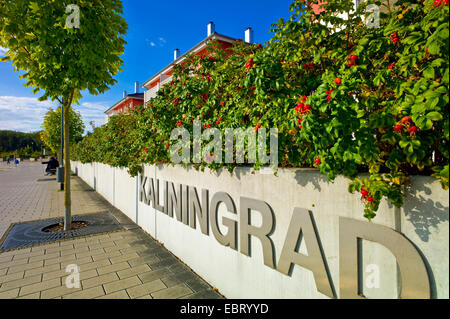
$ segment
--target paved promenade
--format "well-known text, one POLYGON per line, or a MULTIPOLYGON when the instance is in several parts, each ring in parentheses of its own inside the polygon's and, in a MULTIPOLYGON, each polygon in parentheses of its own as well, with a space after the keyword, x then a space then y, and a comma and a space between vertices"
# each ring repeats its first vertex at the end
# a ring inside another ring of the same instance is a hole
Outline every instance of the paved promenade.
MULTIPOLYGON (((51 243, 0 253, 0 299, 11 298, 30 298, 34 299, 67 298, 85 299, 98 298, 120 299, 139 298, 162 298, 166 299, 185 298, 223 298, 216 291, 167 250, 144 232, 77 177, 72 177, 72 215, 110 211, 126 229, 119 231, 51 243), (66 279, 69 274, 66 270, 67 265, 76 264, 80 269, 80 288, 66 288, 66 279)), ((57 217, 63 217, 63 192, 58 192, 59 186, 54 177, 43 175, 44 165, 38 162, 22 162, 16 168, 12 165, 8 167, 5 162, 0 162, 0 239, 12 223, 57 217)))

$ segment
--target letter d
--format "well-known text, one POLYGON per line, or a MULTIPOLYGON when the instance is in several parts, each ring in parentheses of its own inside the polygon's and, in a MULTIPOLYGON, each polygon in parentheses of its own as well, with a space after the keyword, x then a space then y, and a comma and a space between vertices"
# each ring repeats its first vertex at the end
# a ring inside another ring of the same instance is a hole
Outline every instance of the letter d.
POLYGON ((359 285, 358 278, 358 262, 360 257, 358 253, 359 238, 379 243, 389 249, 395 257, 400 268, 402 288, 400 298, 409 299, 430 299, 430 292, 429 277, 423 260, 415 246, 402 234, 390 228, 372 223, 341 217, 339 218, 339 246, 340 298, 361 298, 358 289, 359 285))

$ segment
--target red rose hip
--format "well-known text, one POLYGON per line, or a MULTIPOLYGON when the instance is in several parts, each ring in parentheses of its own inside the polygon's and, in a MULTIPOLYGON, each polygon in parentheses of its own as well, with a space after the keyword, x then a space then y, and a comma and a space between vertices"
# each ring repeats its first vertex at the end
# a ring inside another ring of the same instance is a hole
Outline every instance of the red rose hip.
POLYGON ((413 126, 409 127, 409 132, 413 134, 415 134, 417 132, 418 128, 416 126, 413 126))
POLYGON ((403 124, 409 124, 411 122, 411 118, 410 116, 406 116, 402 118, 401 121, 403 124))

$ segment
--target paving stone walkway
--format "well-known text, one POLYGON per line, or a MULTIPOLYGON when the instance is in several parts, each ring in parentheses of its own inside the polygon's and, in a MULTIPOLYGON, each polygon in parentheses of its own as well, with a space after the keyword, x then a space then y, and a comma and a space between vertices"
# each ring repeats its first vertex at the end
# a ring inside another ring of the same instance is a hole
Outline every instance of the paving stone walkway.
MULTIPOLYGON (((84 299, 101 298, 115 299, 154 298, 172 299, 179 298, 205 299, 222 298, 212 287, 161 245, 77 177, 72 177, 72 203, 73 215, 108 211, 113 214, 123 226, 124 230, 46 244, 0 253, 0 299, 13 298, 29 298, 33 299, 68 298, 84 299), (78 265, 80 272, 80 288, 67 288, 66 279, 72 278, 68 265, 78 265)), ((53 178, 43 176, 43 165, 39 163, 27 162, 20 163, 18 167, 7 167, 6 163, 0 161, 0 239, 12 223, 63 216, 63 192, 58 192, 59 186, 53 178)))

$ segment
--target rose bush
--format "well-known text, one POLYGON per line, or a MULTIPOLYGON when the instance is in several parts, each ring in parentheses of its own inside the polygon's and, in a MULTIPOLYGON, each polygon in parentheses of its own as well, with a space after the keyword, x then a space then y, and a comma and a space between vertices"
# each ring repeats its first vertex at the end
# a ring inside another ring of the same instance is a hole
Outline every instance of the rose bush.
MULTIPOLYGON (((351 0, 338 0, 327 3, 319 15, 311 9, 306 1, 296 1, 291 5, 292 17, 287 21, 281 20, 273 25, 274 37, 263 46, 236 41, 231 48, 224 49, 216 42, 209 43, 207 55, 193 55, 174 68, 172 82, 163 87, 145 107, 138 107, 127 115, 113 116, 105 126, 97 129, 74 148, 73 159, 85 162, 102 162, 115 166, 128 167, 130 174, 136 175, 144 163, 169 163, 170 133, 175 127, 184 127, 192 133, 192 120, 201 120, 204 127, 231 128, 277 128, 279 133, 279 162, 281 167, 316 167, 332 181, 339 173, 352 179, 348 191, 359 193, 358 198, 365 202, 364 216, 369 219, 374 217, 382 198, 388 198, 395 206, 402 206, 403 188, 411 174, 433 175, 448 189, 449 95, 449 34, 448 1, 398 1, 395 8, 384 8, 380 1, 366 1, 355 11, 351 0), (367 6, 373 4, 381 7, 379 28, 370 28, 364 24, 367 6), (360 172, 367 172, 369 177, 357 177, 360 172)), ((222 164, 206 161, 196 167, 222 168, 222 164)), ((239 164, 226 164, 230 170, 239 164)))

